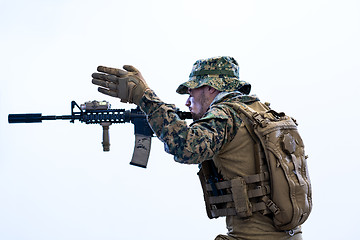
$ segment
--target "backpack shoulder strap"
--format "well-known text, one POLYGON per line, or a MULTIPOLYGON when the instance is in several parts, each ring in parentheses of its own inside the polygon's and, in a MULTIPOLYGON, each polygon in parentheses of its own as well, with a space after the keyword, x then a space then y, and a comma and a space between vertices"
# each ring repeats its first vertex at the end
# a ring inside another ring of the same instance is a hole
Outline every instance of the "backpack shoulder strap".
POLYGON ((258 173, 257 175, 261 174, 266 171, 264 168, 265 161, 265 157, 264 152, 262 148, 261 143, 259 139, 256 135, 254 131, 254 124, 255 124, 259 123, 255 121, 253 117, 255 115, 259 113, 249 107, 245 104, 242 103, 238 105, 237 104, 240 115, 240 119, 241 118, 245 126, 245 127, 255 143, 254 146, 255 150, 256 172, 258 173))

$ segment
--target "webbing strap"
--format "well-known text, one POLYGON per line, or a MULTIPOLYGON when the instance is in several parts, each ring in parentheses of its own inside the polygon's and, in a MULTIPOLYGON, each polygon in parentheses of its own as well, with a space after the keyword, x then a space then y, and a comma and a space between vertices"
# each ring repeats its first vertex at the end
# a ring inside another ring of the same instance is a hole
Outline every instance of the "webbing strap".
MULTIPOLYGON (((216 218, 217 217, 230 216, 234 216, 238 215, 235 208, 222 208, 220 209, 214 209, 210 210, 211 212, 212 217, 216 218)), ((264 202, 260 202, 258 203, 253 203, 252 206, 252 212, 265 211, 267 210, 267 207, 265 203, 264 202)))
POLYGON ((202 70, 201 70, 191 73, 189 77, 197 76, 208 75, 225 75, 229 77, 237 77, 234 72, 234 71, 227 70, 221 69, 223 70, 218 70, 204 69, 202 70))
MULTIPOLYGON (((270 186, 266 185, 262 186, 259 186, 255 189, 248 190, 248 196, 249 198, 253 198, 263 196, 270 194, 270 186)), ((269 179, 269 174, 267 173, 261 173, 263 174, 258 174, 245 177, 244 178, 247 184, 252 183, 263 181, 269 179)), ((229 195, 224 195, 209 197, 212 199, 220 199, 218 200, 212 200, 211 203, 212 204, 227 202, 232 201, 232 198, 227 198, 229 197, 224 198, 224 196, 231 196, 231 194, 227 194, 229 195), (223 201, 222 199, 223 199, 227 199, 223 201)), ((215 183, 217 190, 227 189, 231 188, 231 181, 225 181, 221 182, 215 183)), ((206 184, 206 189, 209 193, 213 190, 211 184, 206 184)))
POLYGON ((253 140, 254 141, 255 159, 255 164, 257 173, 261 172, 265 157, 264 152, 262 149, 260 140, 259 139, 256 135, 254 131, 254 121, 251 117, 251 113, 247 112, 246 109, 250 109, 245 105, 239 105, 241 111, 240 115, 246 129, 253 140))
POLYGON ((252 212, 263 211, 267 210, 267 206, 266 205, 264 202, 259 202, 257 203, 253 203, 252 206, 252 212))
POLYGON ((236 212, 235 208, 223 208, 221 209, 212 209, 211 211, 212 217, 217 218, 215 217, 229 216, 233 216, 237 215, 236 212))
POLYGON ((259 174, 245 176, 243 177, 246 182, 247 183, 249 184, 259 182, 266 181, 270 179, 270 177, 268 172, 263 172, 259 174))
POLYGON ((209 199, 209 203, 212 204, 216 204, 223 203, 232 202, 233 200, 232 194, 225 194, 227 195, 214 196, 210 196, 209 199))
POLYGON ((260 186, 256 189, 250 190, 248 190, 248 197, 251 198, 263 196, 267 196, 266 195, 270 194, 270 187, 268 186, 260 186))
MULTIPOLYGON (((215 185, 217 190, 227 189, 231 187, 231 182, 229 181, 224 181, 220 182, 216 182, 215 185)), ((211 184, 206 184, 206 189, 207 191, 211 191, 213 190, 211 184)))
POLYGON ((245 104, 239 104, 239 108, 238 108, 241 112, 243 114, 254 124, 258 124, 262 127, 266 127, 268 123, 268 120, 265 118, 258 112, 254 110, 250 107, 249 107, 245 104))
MULTIPOLYGON (((260 182, 266 181, 270 179, 269 177, 269 173, 267 172, 263 172, 259 174, 250 175, 246 176, 243 177, 246 183, 248 184, 260 182)), ((221 181, 223 182, 219 182, 215 183, 216 189, 218 190, 227 189, 231 188, 231 181, 221 181)), ((211 184, 206 184, 206 189, 207 191, 211 191, 213 190, 211 184)))

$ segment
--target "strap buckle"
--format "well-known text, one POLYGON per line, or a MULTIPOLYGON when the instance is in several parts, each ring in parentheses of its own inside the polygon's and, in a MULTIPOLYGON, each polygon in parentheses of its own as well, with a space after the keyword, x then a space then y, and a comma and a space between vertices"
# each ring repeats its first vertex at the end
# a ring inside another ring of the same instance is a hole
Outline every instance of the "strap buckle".
POLYGON ((261 199, 265 202, 266 205, 274 215, 276 215, 280 213, 280 209, 269 197, 265 196, 261 199))
POLYGON ((260 114, 256 112, 257 113, 254 113, 252 117, 253 117, 254 120, 259 124, 260 124, 260 126, 264 128, 265 127, 267 126, 267 122, 261 114, 260 114))

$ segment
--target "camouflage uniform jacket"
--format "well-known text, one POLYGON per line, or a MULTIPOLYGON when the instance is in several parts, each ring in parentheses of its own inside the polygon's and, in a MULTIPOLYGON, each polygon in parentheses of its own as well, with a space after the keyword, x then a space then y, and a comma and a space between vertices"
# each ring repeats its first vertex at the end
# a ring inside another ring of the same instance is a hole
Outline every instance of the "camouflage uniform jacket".
POLYGON ((226 101, 239 101, 245 103, 249 103, 260 100, 255 96, 243 95, 239 92, 221 93, 215 98, 210 107, 201 119, 195 121, 188 126, 185 120, 180 120, 175 112, 176 108, 174 105, 166 104, 159 99, 152 90, 147 90, 140 103, 140 106, 147 116, 149 123, 156 135, 165 145, 165 151, 175 156, 175 161, 187 164, 198 164, 205 160, 212 159, 216 153, 220 150, 222 146, 233 139, 236 134, 236 132, 242 121, 234 110, 219 104, 226 101))
MULTIPOLYGON (((224 162, 217 162, 216 160, 223 150, 233 143, 230 142, 237 137, 237 132, 245 131, 244 127, 240 127, 242 121, 239 117, 238 113, 228 105, 223 103, 229 102, 233 103, 240 102, 255 105, 260 103, 256 96, 243 95, 239 92, 221 93, 216 97, 203 117, 188 126, 185 120, 180 120, 176 113, 176 107, 161 101, 152 90, 147 90, 140 103, 140 106, 147 116, 150 125, 157 136, 165 145, 165 150, 169 153, 175 156, 175 161, 187 164, 198 164, 206 160, 213 159, 219 170, 225 179, 231 179, 237 176, 255 174, 255 162, 251 163, 250 158, 247 165, 237 160, 233 162, 229 159, 223 159, 224 162), (218 165, 221 165, 226 170, 222 172, 218 165), (246 166, 253 166, 248 168, 246 166)), ((297 234, 291 237, 285 232, 276 229, 271 218, 256 211, 251 218, 246 219, 235 216, 226 216, 226 223, 228 230, 228 235, 234 238, 230 239, 249 239, 258 240, 262 239, 266 240, 275 239, 301 239, 301 228, 297 229, 297 234)))

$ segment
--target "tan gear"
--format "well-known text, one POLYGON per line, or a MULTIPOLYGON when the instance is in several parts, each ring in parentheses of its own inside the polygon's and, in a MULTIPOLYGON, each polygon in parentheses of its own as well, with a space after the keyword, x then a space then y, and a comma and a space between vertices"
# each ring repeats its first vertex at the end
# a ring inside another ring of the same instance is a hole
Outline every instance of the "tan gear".
POLYGON ((210 219, 222 216, 229 216, 250 217, 255 212, 261 211, 263 214, 267 214, 271 213, 268 209, 267 205, 262 201, 258 201, 259 198, 270 195, 269 176, 268 172, 242 177, 237 177, 227 181, 220 177, 217 182, 211 179, 213 175, 217 173, 212 170, 215 169, 212 160, 202 162, 200 171, 198 173, 203 190, 207 213, 210 219), (264 182, 268 183, 263 186, 260 185, 264 182))
POLYGON ((244 104, 224 103, 238 112, 243 122, 234 139, 211 161, 204 162, 199 174, 200 180, 203 188, 205 201, 209 218, 215 218, 221 216, 228 216, 249 217, 259 211, 263 214, 272 213, 274 224, 279 230, 293 230, 304 222, 308 217, 312 208, 312 199, 310 178, 309 178, 303 142, 297 130, 297 126, 294 120, 282 113, 278 113, 259 103, 253 105, 258 111, 244 104), (214 162, 220 174, 224 176, 217 177, 217 182, 208 179, 212 168, 207 162, 214 162), (251 157, 256 162, 255 167, 245 166, 252 162, 244 160, 251 157), (242 166, 247 169, 247 174, 238 174, 242 166), (231 159, 241 159, 236 163, 231 165, 231 159), (249 142, 252 138, 253 143, 249 142))
POLYGON ((99 86, 98 91, 104 94, 111 96, 120 98, 121 101, 125 103, 134 103, 138 105, 145 91, 145 90, 149 88, 146 82, 139 71, 134 67, 130 65, 124 65, 123 67, 125 70, 100 66, 96 70, 103 73, 92 73, 92 83, 99 86))
POLYGON ((297 129, 297 125, 296 120, 282 113, 278 113, 273 110, 258 112, 244 104, 240 104, 236 109, 242 114, 244 121, 249 120, 252 125, 252 129, 257 138, 257 142, 260 144, 265 155, 266 164, 269 170, 271 182, 271 197, 266 196, 261 199, 273 213, 274 225, 281 230, 291 230, 305 222, 309 216, 312 209, 312 192, 310 179, 308 171, 306 156, 304 150, 304 145, 297 129))
MULTIPOLYGON (((246 217, 250 216, 257 211, 266 211, 266 207, 264 203, 256 204, 258 202, 258 197, 249 198, 248 190, 255 190, 261 182, 260 180, 261 176, 256 176, 260 171, 260 167, 256 159, 261 157, 256 157, 257 153, 255 146, 255 142, 249 133, 243 121, 238 129, 234 139, 226 144, 214 158, 213 161, 223 181, 220 186, 215 186, 220 188, 231 196, 224 197, 220 195, 220 197, 213 196, 213 193, 209 190, 209 186, 204 186, 204 181, 208 183, 208 174, 203 177, 207 178, 203 181, 201 172, 207 172, 206 167, 208 161, 201 163, 205 168, 201 168, 199 175, 204 192, 204 197, 208 215, 209 218, 216 218, 220 216, 233 216, 246 217), (237 203, 236 205, 234 202, 232 194, 234 191, 236 195, 237 203), (231 181, 238 186, 232 189, 233 185, 231 181), (241 184, 245 181, 248 181, 247 185, 241 184), (210 200, 205 199, 210 196, 212 196, 210 200), (251 180, 253 184, 250 183, 251 180), (241 196, 241 194, 246 196, 241 196)), ((259 111, 264 111, 268 110, 267 106, 257 101, 251 104, 252 107, 259 111)), ((266 187, 259 190, 256 191, 266 191, 266 187)), ((269 177, 263 176, 263 181, 269 177)), ((269 194, 269 192, 265 192, 265 194, 269 194)))

